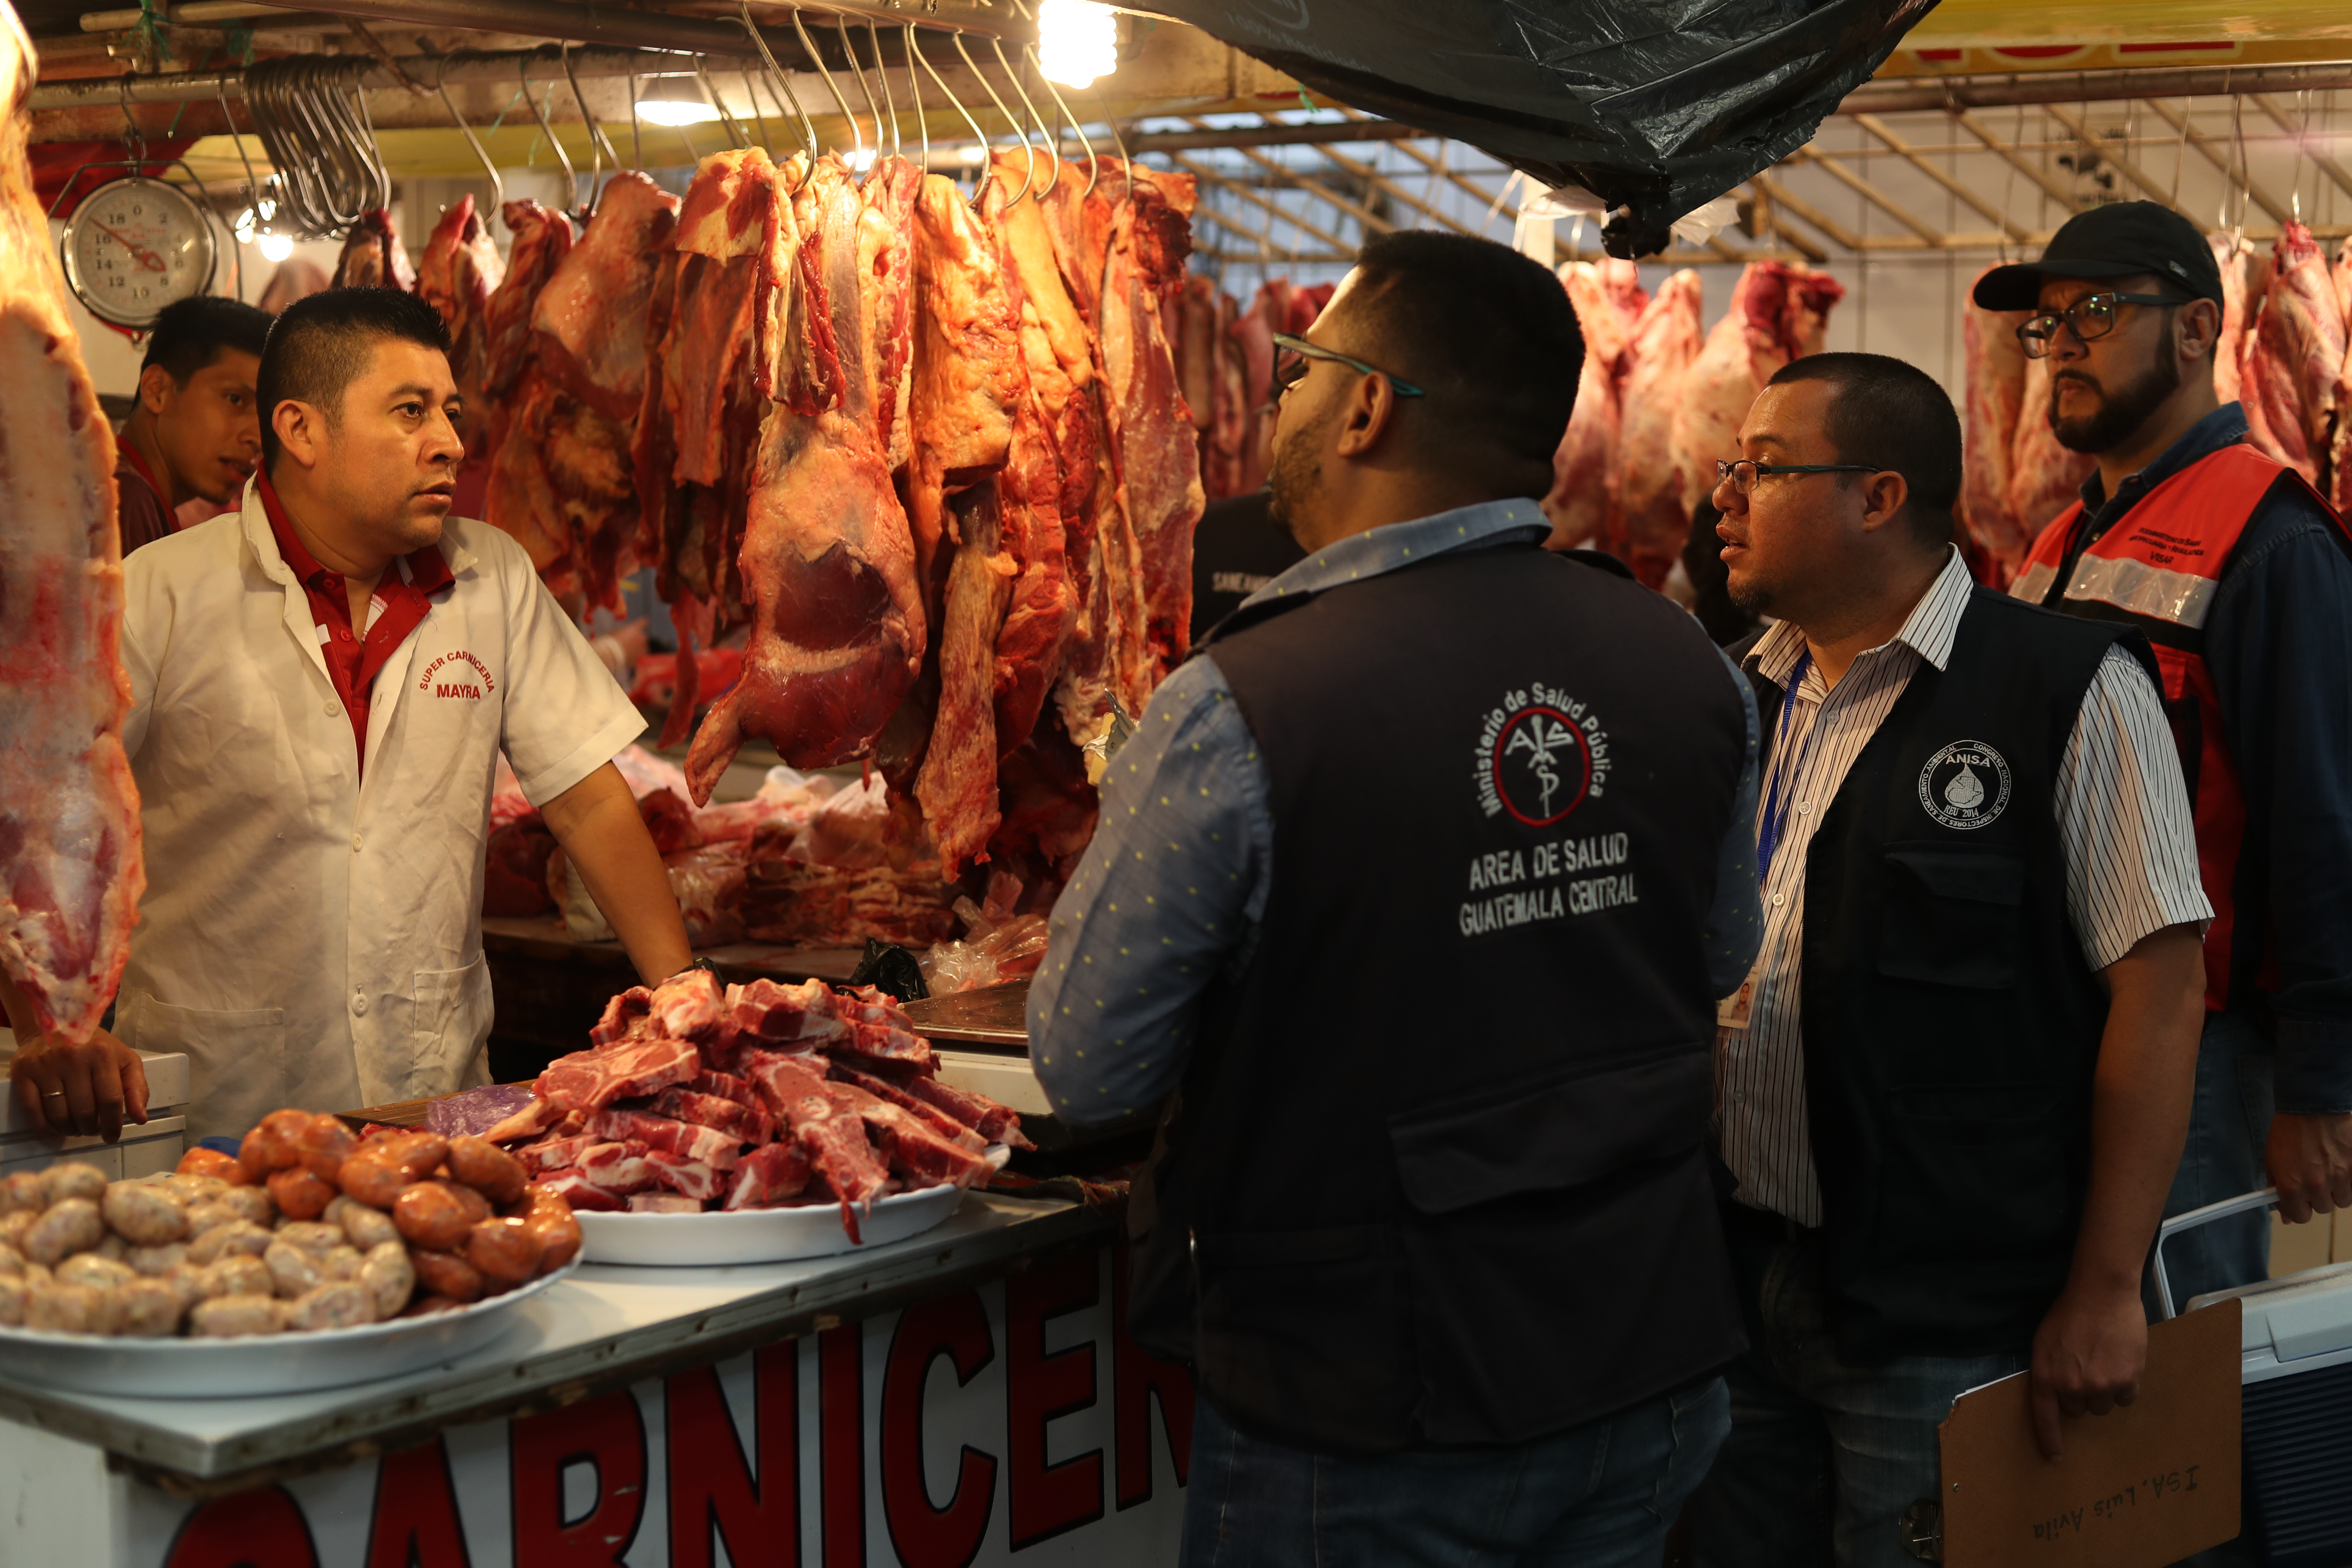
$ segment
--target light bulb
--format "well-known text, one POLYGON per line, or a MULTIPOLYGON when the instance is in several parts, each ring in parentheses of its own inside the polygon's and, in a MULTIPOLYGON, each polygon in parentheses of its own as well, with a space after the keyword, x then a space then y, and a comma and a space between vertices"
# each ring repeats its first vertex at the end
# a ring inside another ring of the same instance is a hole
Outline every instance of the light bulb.
POLYGON ((713 122, 720 118, 719 110, 709 102, 679 100, 640 100, 636 105, 637 111, 644 120, 660 126, 674 128, 713 122))
POLYGON ((870 169, 875 162, 878 149, 872 147, 856 147, 846 157, 847 165, 854 171, 863 172, 870 169))
POLYGON ((289 236, 276 234, 263 234, 258 239, 258 248, 265 258, 273 263, 283 262, 292 254, 295 240, 289 236))
POLYGON ((1118 67, 1116 14, 1109 6, 1088 0, 1041 0, 1037 21, 1040 69, 1048 79, 1065 86, 1085 89, 1098 78, 1113 74, 1118 67))

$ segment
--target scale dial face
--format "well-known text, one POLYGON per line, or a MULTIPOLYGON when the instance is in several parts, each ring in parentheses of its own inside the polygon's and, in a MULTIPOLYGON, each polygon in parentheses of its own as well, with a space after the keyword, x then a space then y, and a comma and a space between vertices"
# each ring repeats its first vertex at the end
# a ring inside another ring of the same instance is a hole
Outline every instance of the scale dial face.
POLYGON ((188 195, 161 181, 139 175, 110 181, 83 199, 59 237, 61 258, 68 285, 86 308, 103 321, 131 328, 148 328, 166 306, 207 289, 215 267, 215 242, 209 221, 188 195))

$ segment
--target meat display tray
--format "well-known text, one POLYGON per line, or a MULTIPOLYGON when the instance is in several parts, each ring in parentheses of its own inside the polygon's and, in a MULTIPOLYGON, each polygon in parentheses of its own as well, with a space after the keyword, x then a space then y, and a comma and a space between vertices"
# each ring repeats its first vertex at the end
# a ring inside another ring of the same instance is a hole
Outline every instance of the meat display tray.
POLYGON ((1027 977, 992 986, 908 1003, 905 1010, 919 1034, 935 1042, 946 1041, 978 1046, 1005 1054, 1027 1055, 1028 1045, 1024 1011, 1031 981, 1027 977))
POLYGON ((729 1212, 670 1214, 575 1211, 583 1233, 583 1258, 596 1264, 676 1267, 756 1264, 812 1258, 872 1248, 904 1240, 941 1224, 960 1207, 968 1189, 946 1184, 882 1197, 859 1215, 862 1245, 848 1238, 837 1203, 729 1212))
POLYGON ((578 1259, 499 1296, 437 1313, 343 1329, 219 1339, 145 1339, 0 1328, 0 1349, 12 1379, 79 1393, 162 1398, 270 1396, 330 1389, 396 1376, 448 1363, 486 1346, 525 1320, 515 1309, 565 1279, 582 1265, 578 1259))

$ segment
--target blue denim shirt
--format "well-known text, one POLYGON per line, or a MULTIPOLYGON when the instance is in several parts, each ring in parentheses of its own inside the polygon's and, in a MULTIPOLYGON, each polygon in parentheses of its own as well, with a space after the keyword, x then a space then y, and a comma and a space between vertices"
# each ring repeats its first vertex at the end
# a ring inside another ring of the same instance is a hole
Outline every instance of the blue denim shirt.
MULTIPOLYGON (((1136 731, 1112 757, 1101 783, 1101 816, 1095 837, 1050 916, 1048 955, 1029 993, 1027 1019, 1033 1064, 1057 1116, 1076 1123, 1102 1121, 1156 1105, 1176 1088, 1191 1058, 1202 994, 1219 973, 1237 973, 1251 955, 1270 888, 1275 847, 1267 773, 1248 727, 1213 659, 1196 657, 1174 671, 1154 694, 1136 731)), ((1301 562, 1244 602, 1244 607, 1384 573, 1451 551, 1541 540, 1549 527, 1532 500, 1505 500, 1453 510, 1349 536, 1301 562)), ((1715 901, 1706 932, 1711 981, 1719 995, 1735 989, 1754 960, 1759 934, 1754 840, 1757 715, 1749 684, 1727 659, 1724 666, 1747 710, 1747 760, 1721 855, 1715 901)))
MULTIPOLYGON (((2352 549, 2340 524, 2300 485, 2284 477, 2259 504, 2223 570, 2204 628, 2205 654, 2246 802, 2246 833, 2232 893, 2236 922, 2229 990, 2233 1013, 2261 1008, 2274 1025, 2276 1110, 2305 1114, 2352 1111, 2352 549), (2265 952, 2275 955, 2275 973, 2264 973, 2265 952)), ((2084 510, 2057 581, 2066 582, 2075 555, 2118 522, 2157 484, 2215 451, 2245 439, 2248 426, 2239 404, 2217 407, 2108 498, 2095 471, 2081 488, 2084 510)))

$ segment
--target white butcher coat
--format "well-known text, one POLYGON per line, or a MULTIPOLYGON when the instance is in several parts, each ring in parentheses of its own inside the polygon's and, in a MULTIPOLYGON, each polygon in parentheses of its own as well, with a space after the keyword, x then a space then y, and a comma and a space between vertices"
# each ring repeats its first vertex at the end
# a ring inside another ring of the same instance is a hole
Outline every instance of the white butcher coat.
POLYGON ((485 1081, 492 994, 479 932, 488 807, 501 749, 534 805, 577 784, 642 732, 641 718, 509 537, 483 522, 449 519, 440 546, 456 578, 374 681, 362 780, 349 718, 329 675, 306 592, 281 557, 256 488, 248 482, 241 512, 226 514, 141 549, 127 559, 121 656, 134 700, 122 733, 141 796, 147 885, 117 1004, 114 1032, 135 1049, 187 1053, 193 1072, 189 1137, 238 1134, 279 1106, 333 1111, 447 1092, 485 1081))

